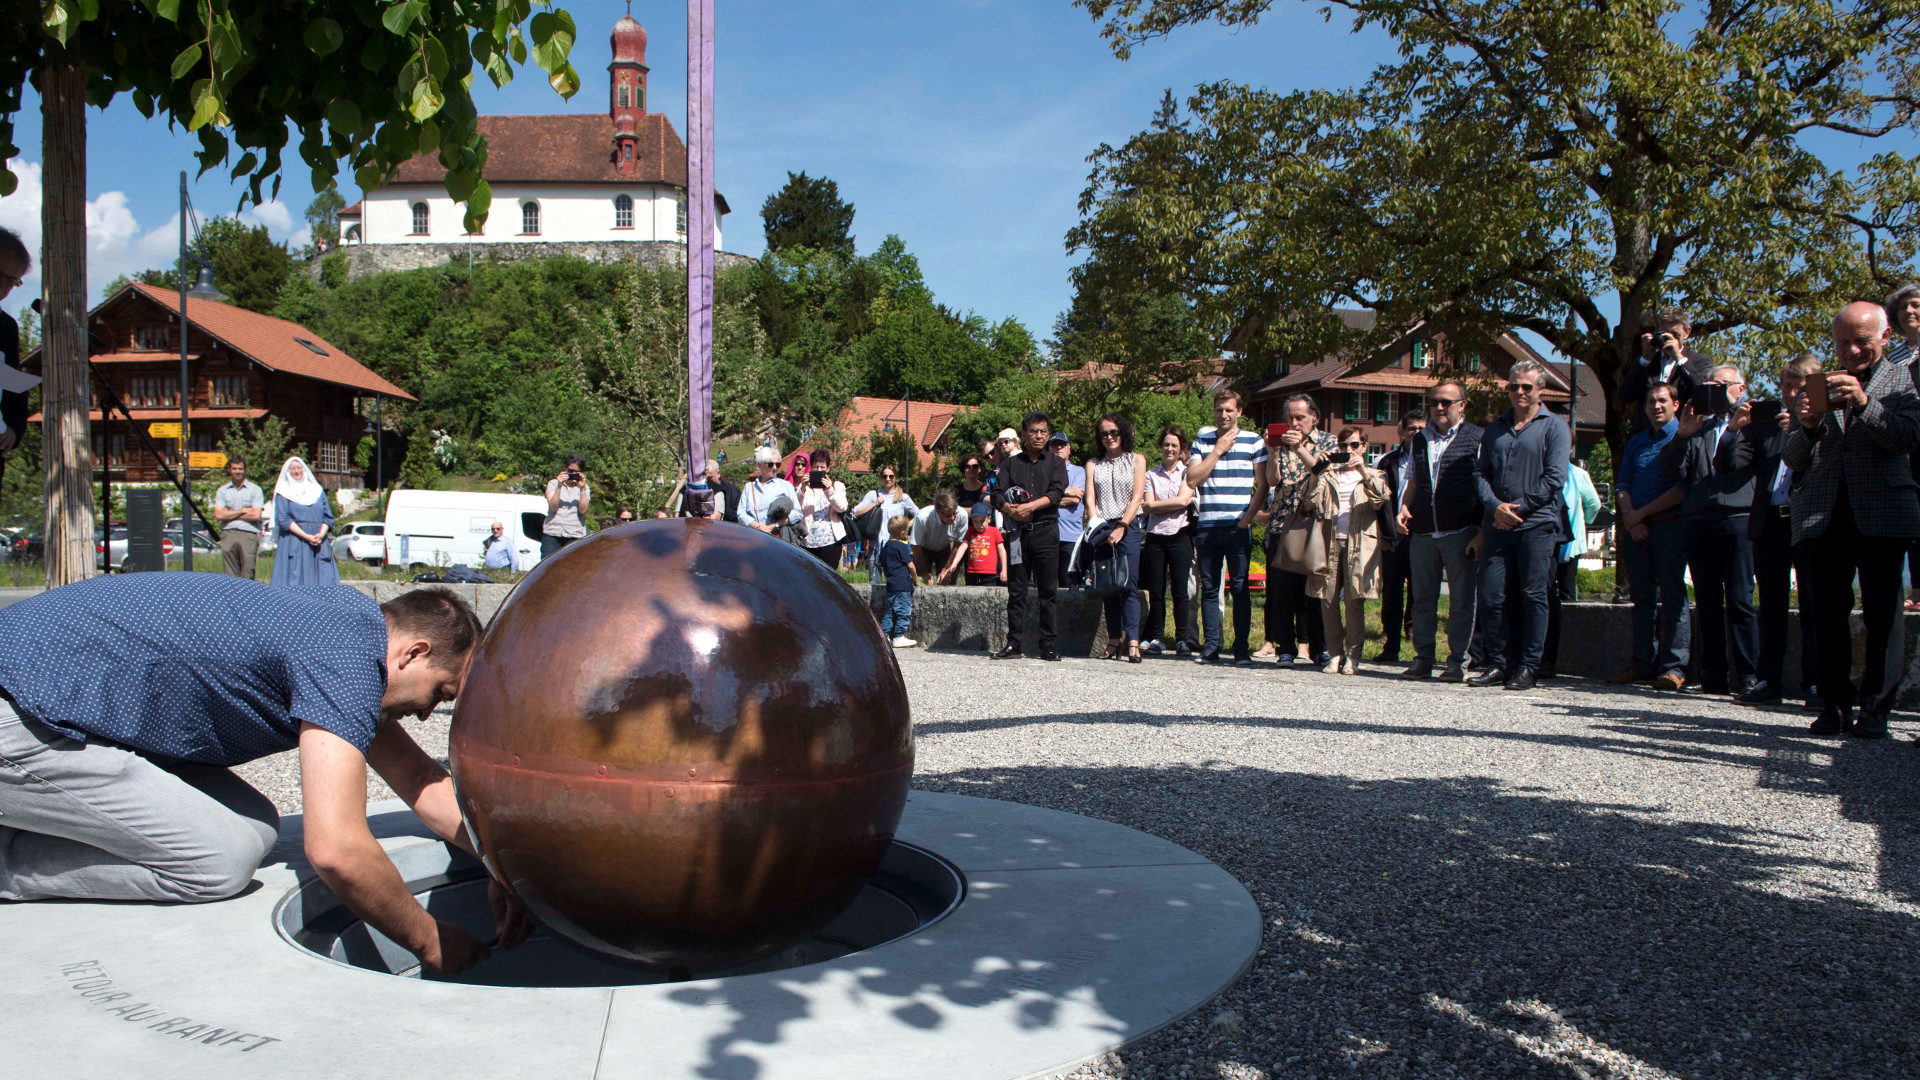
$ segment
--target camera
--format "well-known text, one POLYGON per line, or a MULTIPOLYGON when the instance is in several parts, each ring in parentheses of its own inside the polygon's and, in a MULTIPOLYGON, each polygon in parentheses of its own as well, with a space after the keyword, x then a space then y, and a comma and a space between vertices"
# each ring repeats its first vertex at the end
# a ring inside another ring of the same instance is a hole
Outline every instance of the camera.
POLYGON ((810 487, 823 490, 826 486, 826 481, 827 473, 823 470, 816 470, 810 471, 808 483, 810 487))
POLYGON ((1783 406, 1781 401, 1769 399, 1761 399, 1753 402, 1750 409, 1750 422, 1765 428, 1776 425, 1783 406))
POLYGON ((1327 462, 1334 464, 1345 464, 1351 461, 1353 454, 1349 451, 1342 451, 1333 451, 1327 455, 1327 462))
POLYGON ((569 481, 577 484, 582 481, 583 475, 578 469, 569 469, 567 472, 567 477, 569 481))
POLYGON ((1703 383, 1692 388, 1690 403, 1696 415, 1724 415, 1730 412, 1731 406, 1727 386, 1720 383, 1703 383))

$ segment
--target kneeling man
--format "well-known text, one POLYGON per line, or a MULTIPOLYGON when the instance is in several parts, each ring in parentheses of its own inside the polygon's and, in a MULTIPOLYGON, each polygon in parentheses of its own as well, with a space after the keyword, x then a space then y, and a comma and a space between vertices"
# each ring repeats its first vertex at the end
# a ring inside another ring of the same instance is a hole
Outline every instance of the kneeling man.
MULTIPOLYGON (((448 775, 399 725, 401 716, 425 716, 458 694, 480 626, 472 610, 447 589, 416 589, 381 606, 353 588, 276 589, 222 575, 177 572, 98 577, 46 592, 0 611, 0 900, 76 899, 205 902, 240 894, 277 836, 278 818, 269 800, 227 770, 232 766, 298 747, 307 856, 320 876, 356 914, 416 954, 430 972, 455 974, 488 955, 487 945, 459 926, 437 921, 415 900, 366 823, 366 770, 370 764, 436 834, 470 852, 448 775)), ((495 886, 502 945, 518 944, 525 922, 495 886)))

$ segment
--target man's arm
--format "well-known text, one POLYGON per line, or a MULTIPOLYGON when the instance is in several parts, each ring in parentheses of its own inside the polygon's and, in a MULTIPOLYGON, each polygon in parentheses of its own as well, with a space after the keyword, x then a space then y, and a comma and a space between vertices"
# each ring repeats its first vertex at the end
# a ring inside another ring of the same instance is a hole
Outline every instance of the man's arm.
POLYGON ((1212 450, 1203 455, 1196 452, 1190 447, 1190 457, 1187 476, 1188 482, 1196 487, 1208 479, 1215 466, 1224 456, 1237 436, 1237 429, 1230 431, 1217 431, 1212 450))
MULTIPOLYGON (((398 721, 382 721, 366 754, 366 762, 437 836, 477 857, 470 843, 454 798, 453 782, 447 771, 421 749, 398 721)), ((503 537, 503 542, 511 543, 511 538, 503 537)))
POLYGON ((1642 522, 1682 503, 1688 493, 1683 485, 1675 485, 1639 511, 1642 522))
POLYGON ((1545 507, 1561 502, 1571 453, 1570 431, 1563 423, 1553 422, 1546 427, 1543 437, 1545 460, 1541 475, 1521 497, 1519 516, 1525 520, 1545 507))
POLYGON ((1475 486, 1476 494, 1486 512, 1491 513, 1501 505, 1501 500, 1494 492, 1491 481, 1494 459, 1492 455, 1487 452, 1491 431, 1483 435, 1475 465, 1475 486))
POLYGON ((366 757, 340 737, 313 724, 301 722, 299 742, 306 856, 319 876, 354 913, 417 956, 430 971, 448 974, 460 972, 489 955, 489 950, 477 937, 459 926, 434 920, 412 895, 390 858, 372 835, 366 822, 366 757))

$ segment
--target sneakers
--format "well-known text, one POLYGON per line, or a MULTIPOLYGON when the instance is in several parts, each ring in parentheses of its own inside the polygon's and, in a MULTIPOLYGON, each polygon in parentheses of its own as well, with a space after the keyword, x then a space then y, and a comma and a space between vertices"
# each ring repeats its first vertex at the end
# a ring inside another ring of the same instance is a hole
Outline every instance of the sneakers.
POLYGON ((1183 639, 1177 641, 1175 647, 1176 655, 1180 657, 1186 657, 1191 655, 1193 651, 1192 645, 1183 639))
POLYGON ((1221 650, 1219 646, 1208 645, 1202 648, 1197 658, 1197 662, 1209 664, 1221 662, 1221 650))
POLYGON ((916 647, 918 643, 915 640, 905 636, 899 636, 892 639, 890 643, 895 649, 916 647))
POLYGON ((1158 638, 1147 641, 1142 647, 1144 652, 1153 655, 1159 655, 1165 650, 1162 642, 1158 638))
POLYGON ((1277 654, 1275 661, 1276 665, 1283 668, 1290 668, 1294 666, 1296 662, 1296 657, 1294 653, 1290 652, 1277 654))

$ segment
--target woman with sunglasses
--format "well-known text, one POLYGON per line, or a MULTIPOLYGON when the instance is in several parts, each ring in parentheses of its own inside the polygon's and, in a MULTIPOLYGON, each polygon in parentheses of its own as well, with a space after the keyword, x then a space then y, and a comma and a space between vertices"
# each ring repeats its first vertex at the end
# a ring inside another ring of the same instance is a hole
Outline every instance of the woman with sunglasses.
POLYGON ((1364 601, 1377 596, 1381 570, 1380 517, 1391 500, 1386 474, 1365 464, 1366 438, 1361 429, 1350 426, 1340 430, 1329 467, 1320 472, 1305 497, 1305 506, 1325 531, 1327 558, 1325 569, 1309 578, 1308 593, 1320 600, 1329 660, 1322 669, 1323 673, 1356 675, 1365 637, 1364 601))
POLYGON ((1145 474, 1146 491, 1143 506, 1148 518, 1142 541, 1141 565, 1142 583, 1150 599, 1142 635, 1146 651, 1159 654, 1164 648, 1162 639, 1166 624, 1166 595, 1171 587, 1176 632, 1173 645, 1178 656, 1189 656, 1195 641, 1188 581, 1194 558, 1194 525, 1189 512, 1195 493, 1186 478, 1189 439, 1183 429, 1174 425, 1163 430, 1160 437, 1161 462, 1145 474))
POLYGON ((961 481, 951 489, 962 511, 969 513, 974 505, 988 498, 994 469, 985 455, 969 453, 960 460, 961 481))
MULTIPOLYGON (((1138 523, 1144 497, 1147 474, 1144 459, 1133 451, 1134 433, 1131 423, 1117 414, 1106 414, 1095 423, 1095 442, 1099 449, 1087 464, 1089 530, 1098 522, 1098 531, 1090 531, 1083 543, 1104 548, 1103 556, 1127 559, 1132 582, 1140 581, 1141 530, 1138 523)), ((1137 587, 1103 597, 1109 637, 1107 659, 1119 659, 1124 645, 1128 662, 1140 663, 1140 605, 1137 587)))
POLYGON ((899 481, 899 471, 891 466, 882 466, 880 472, 881 486, 867 493, 855 508, 852 516, 860 525, 861 536, 872 539, 872 548, 876 558, 879 550, 888 541, 888 525, 895 516, 913 516, 919 509, 899 481), (866 516, 877 509, 877 517, 870 519, 866 516))

